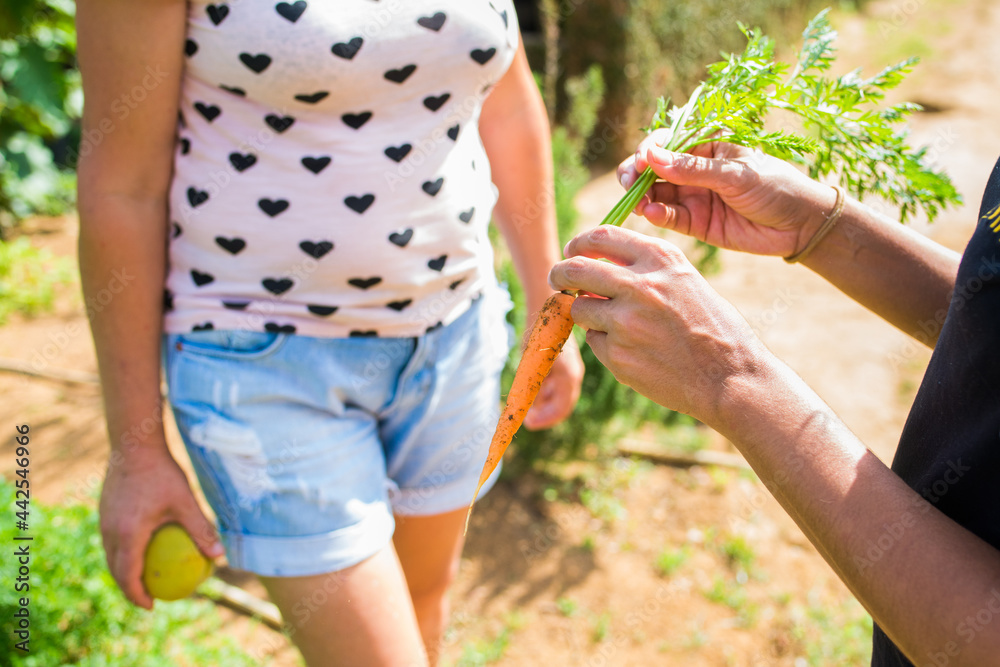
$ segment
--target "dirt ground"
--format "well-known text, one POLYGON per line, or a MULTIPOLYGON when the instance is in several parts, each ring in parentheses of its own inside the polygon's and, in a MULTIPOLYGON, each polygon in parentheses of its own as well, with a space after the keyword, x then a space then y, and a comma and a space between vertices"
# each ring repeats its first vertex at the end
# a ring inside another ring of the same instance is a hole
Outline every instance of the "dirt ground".
MULTIPOLYGON (((503 482, 477 507, 453 598, 453 618, 446 637, 444 664, 552 665, 863 665, 868 643, 863 612, 814 549, 750 473, 718 468, 674 468, 623 459, 602 465, 582 464, 503 482), (568 488, 588 488, 584 505, 568 488)), ((917 222, 917 229, 959 251, 972 231, 980 195, 1000 149, 1000 125, 997 120, 1000 7, 988 0, 900 0, 871 3, 862 17, 837 16, 843 60, 874 73, 875 68, 916 51, 924 60, 900 94, 929 107, 911 123, 915 143, 926 144, 966 198, 966 206, 946 211, 931 227, 917 222)), ((710 282, 742 311, 768 346, 800 374, 882 460, 889 462, 929 353, 804 269, 778 260, 722 253, 722 269, 710 282)), ((100 393, 95 385, 57 382, 0 372, 0 433, 13 434, 14 424, 29 423, 34 437, 32 487, 42 501, 92 500, 103 477, 106 449, 100 393)), ((0 329, 0 358, 24 361, 38 369, 97 372, 79 297, 67 292, 53 315, 14 320, 0 329)), ((237 614, 223 609, 226 627, 251 650, 281 666, 299 664, 283 635, 248 623, 237 614)), ((34 241, 62 256, 75 253, 75 220, 37 220, 34 241)), ((621 194, 611 174, 593 180, 578 200, 585 218, 596 222, 621 194)), ((8 477, 13 467, 12 438, 4 438, 0 471, 8 477)), ((229 572, 228 578, 263 597, 263 589, 251 578, 229 572)), ((179 453, 178 438, 167 420, 170 441, 179 453)), ((715 448, 728 445, 711 437, 715 448)))

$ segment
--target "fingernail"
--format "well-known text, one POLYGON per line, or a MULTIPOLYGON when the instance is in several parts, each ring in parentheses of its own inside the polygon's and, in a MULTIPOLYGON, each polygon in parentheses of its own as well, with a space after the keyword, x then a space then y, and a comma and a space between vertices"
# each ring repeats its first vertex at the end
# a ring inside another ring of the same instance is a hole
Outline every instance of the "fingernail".
POLYGON ((220 543, 216 542, 209 547, 208 551, 208 555, 212 558, 217 558, 222 556, 225 552, 224 547, 220 543))
POLYGON ((648 161, 657 163, 661 165, 668 166, 672 164, 673 160, 672 154, 668 151, 659 147, 651 147, 647 156, 648 161))
POLYGON ((631 179, 628 173, 623 173, 620 178, 620 182, 623 188, 628 189, 631 184, 631 179))

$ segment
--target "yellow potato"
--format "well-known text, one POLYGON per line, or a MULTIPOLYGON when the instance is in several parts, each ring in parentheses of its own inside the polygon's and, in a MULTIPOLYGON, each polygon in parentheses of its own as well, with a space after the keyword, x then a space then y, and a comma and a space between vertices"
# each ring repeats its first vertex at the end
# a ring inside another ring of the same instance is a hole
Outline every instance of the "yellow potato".
POLYGON ((155 532, 147 548, 144 559, 143 582, 148 593, 155 598, 168 601, 182 599, 192 594, 200 583, 212 573, 212 563, 199 550, 190 537, 179 524, 166 524, 155 532))

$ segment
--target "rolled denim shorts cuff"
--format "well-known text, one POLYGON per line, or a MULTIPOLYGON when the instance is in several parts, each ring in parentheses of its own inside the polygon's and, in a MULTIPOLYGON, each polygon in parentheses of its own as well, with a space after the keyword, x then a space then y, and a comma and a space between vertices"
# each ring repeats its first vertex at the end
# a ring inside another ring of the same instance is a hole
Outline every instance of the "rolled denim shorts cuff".
POLYGON ((300 537, 296 536, 280 537, 249 535, 222 531, 220 537, 226 549, 229 564, 232 568, 253 572, 261 576, 280 577, 310 576, 342 570, 357 564, 376 554, 391 541, 395 525, 394 519, 383 506, 378 506, 374 512, 358 523, 327 534, 300 537))
MULTIPOLYGON (((433 487, 400 489, 395 488, 390 491, 390 500, 394 513, 400 516, 428 516, 442 514, 466 508, 470 505, 474 488, 470 489, 466 480, 458 480, 449 484, 433 487)), ((495 485, 501 471, 501 464, 486 481, 476 498, 477 502, 495 485)))

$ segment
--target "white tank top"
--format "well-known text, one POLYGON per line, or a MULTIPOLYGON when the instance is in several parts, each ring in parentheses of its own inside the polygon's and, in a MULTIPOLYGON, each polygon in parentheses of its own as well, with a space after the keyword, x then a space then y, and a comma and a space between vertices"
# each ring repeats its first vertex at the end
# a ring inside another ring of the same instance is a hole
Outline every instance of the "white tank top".
POLYGON ((177 150, 170 196, 171 234, 166 296, 165 330, 178 333, 208 328, 290 332, 319 337, 414 336, 456 319, 494 279, 487 228, 497 194, 477 128, 482 100, 511 64, 519 40, 511 0, 299 0, 295 2, 240 0, 213 3, 190 2, 177 150))

